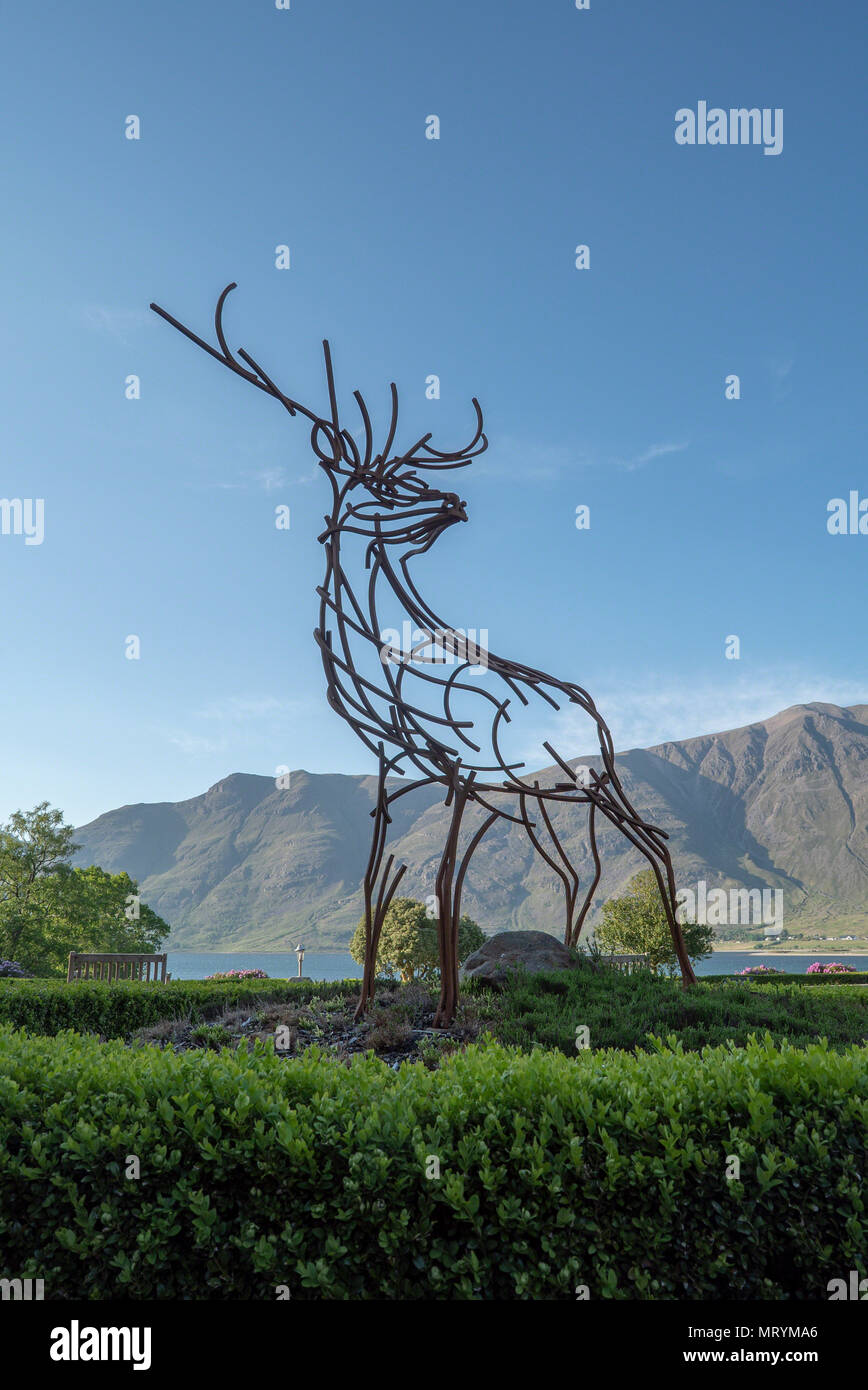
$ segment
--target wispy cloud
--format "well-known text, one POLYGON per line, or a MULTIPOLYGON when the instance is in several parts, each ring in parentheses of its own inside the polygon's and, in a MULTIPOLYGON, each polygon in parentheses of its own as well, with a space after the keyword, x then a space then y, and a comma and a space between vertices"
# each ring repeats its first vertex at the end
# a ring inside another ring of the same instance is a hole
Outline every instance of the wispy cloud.
POLYGON ((568 472, 572 474, 578 468, 620 468, 630 472, 644 467, 660 458, 683 451, 689 447, 689 441, 653 443, 640 453, 629 457, 592 452, 580 445, 551 444, 547 445, 536 442, 523 442, 514 437, 508 436, 496 442, 473 466, 475 474, 488 473, 504 478, 532 481, 546 481, 555 479, 568 472))
POLYGON ((531 481, 545 481, 555 479, 567 469, 587 460, 577 456, 577 451, 562 444, 547 445, 536 442, 522 441, 512 436, 505 436, 491 443, 488 451, 472 464, 474 475, 489 474, 502 478, 531 481))
POLYGON ((218 480, 207 485, 222 490, 238 490, 247 491, 255 489, 261 489, 268 493, 296 486, 304 486, 316 482, 318 478, 317 469, 293 477, 289 476, 286 469, 281 466, 272 466, 252 472, 242 472, 235 481, 218 480))
MULTIPOLYGON (((868 703, 868 677, 863 681, 781 670, 753 680, 728 673, 719 680, 686 681, 676 684, 649 673, 646 683, 619 682, 593 690, 596 706, 611 729, 616 748, 621 751, 730 730, 769 718, 791 706, 818 702, 846 706, 868 703)), ((538 760, 543 738, 552 743, 564 756, 573 757, 593 753, 595 745, 593 725, 576 707, 567 707, 536 730, 521 752, 530 765, 547 765, 550 760, 545 754, 538 760)))
POLYGON ((229 723, 260 719, 281 719, 296 715, 304 707, 301 701, 268 696, 232 696, 224 697, 195 712, 194 718, 229 723))
POLYGON ((287 485, 286 470, 282 467, 276 466, 259 471, 251 476, 253 481, 258 484, 267 492, 272 492, 287 485))
POLYGON ((139 330, 149 323, 153 316, 147 309, 120 309, 104 305, 92 304, 83 307, 82 314, 86 325, 94 331, 107 335, 122 341, 128 341, 131 334, 139 330))
POLYGON ((779 401, 791 394, 792 385, 789 379, 794 365, 793 359, 772 358, 767 365, 772 379, 773 399, 779 401))
POLYGON ((189 714, 186 727, 176 727, 163 732, 167 742, 187 757, 198 757, 231 753, 244 759, 249 755, 248 745, 252 739, 256 744, 276 733, 283 734, 296 723, 300 714, 306 708, 305 701, 279 698, 271 695, 232 695, 219 698, 189 714))
POLYGON ((181 730, 169 732, 166 736, 168 742, 186 756, 203 756, 225 751, 228 745, 225 739, 216 740, 207 738, 181 730))
POLYGON ((671 443, 653 444, 641 453, 629 459, 619 461, 620 466, 629 472, 643 467, 659 458, 684 451, 688 446, 688 442, 681 443, 671 443))

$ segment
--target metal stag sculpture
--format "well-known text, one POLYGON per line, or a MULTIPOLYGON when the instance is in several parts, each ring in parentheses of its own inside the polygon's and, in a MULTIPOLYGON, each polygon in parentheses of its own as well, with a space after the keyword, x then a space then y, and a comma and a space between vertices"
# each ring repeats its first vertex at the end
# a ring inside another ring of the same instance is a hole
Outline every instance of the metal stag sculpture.
POLYGON ((611 823, 649 862, 655 874, 685 985, 696 982, 676 916, 676 887, 665 832, 639 817, 616 774, 612 736, 588 693, 579 686, 484 650, 440 619, 419 594, 410 567, 451 526, 468 518, 459 494, 435 488, 426 476, 463 467, 487 448, 480 406, 475 398, 476 431, 466 447, 451 453, 433 447, 430 432, 402 451, 395 444, 398 416, 397 389, 391 384, 391 414, 384 444, 377 451, 369 412, 359 391, 354 393, 360 417, 359 442, 340 421, 329 344, 323 343, 329 403, 328 415, 318 415, 285 394, 245 350, 229 351, 221 317, 231 283, 219 296, 215 316, 216 347, 207 343, 154 303, 150 307, 212 357, 310 423, 310 445, 331 486, 332 505, 320 537, 327 558, 316 637, 324 665, 329 703, 378 759, 379 771, 371 851, 364 879, 366 957, 357 1017, 373 996, 377 950, 385 916, 405 869, 384 855, 392 805, 415 789, 440 786, 452 816, 436 879, 437 924, 442 988, 434 1025, 452 1022, 458 994, 458 932, 462 889, 471 857, 491 825, 500 820, 522 825, 532 845, 562 882, 565 902, 565 945, 576 945, 601 875, 596 833, 598 816, 611 823), (547 741, 542 744, 557 766, 552 786, 520 774, 525 763, 508 761, 500 748, 513 697, 525 707, 531 695, 558 709, 558 699, 580 707, 596 726, 603 771, 588 769, 580 777, 547 741), (585 804, 594 875, 581 902, 578 876, 554 828, 551 811, 558 803, 585 804), (408 651, 383 642, 383 601, 394 605, 417 628, 408 651), (469 805, 479 808, 468 844, 459 855, 462 818, 469 805), (368 571, 367 582, 353 571, 353 549, 368 571), (419 774, 407 783, 395 783, 410 768, 419 774), (449 676, 424 667, 450 664, 449 676), (469 674, 485 667, 485 686, 469 674), (459 717, 458 705, 469 706, 469 717, 459 717))

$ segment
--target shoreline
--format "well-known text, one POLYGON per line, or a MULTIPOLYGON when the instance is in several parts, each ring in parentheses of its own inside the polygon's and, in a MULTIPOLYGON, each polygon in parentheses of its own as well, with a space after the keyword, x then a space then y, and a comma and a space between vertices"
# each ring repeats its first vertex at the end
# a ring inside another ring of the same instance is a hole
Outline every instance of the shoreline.
POLYGON ((769 948, 765 950, 735 946, 715 946, 712 954, 720 954, 733 953, 755 955, 806 956, 828 956, 852 954, 857 955, 868 955, 868 942, 864 948, 839 948, 837 951, 826 947, 813 950, 799 949, 787 949, 769 948))
MULTIPOLYGON (((863 946, 855 943, 848 943, 837 948, 826 946, 807 949, 794 947, 786 949, 775 947, 760 948, 744 945, 714 945, 714 953, 802 955, 868 954, 868 940, 863 946)), ((256 955, 295 955, 295 950, 270 950, 255 948, 232 947, 221 949, 197 950, 165 946, 161 949, 176 955, 239 955, 243 954, 256 955)), ((305 947, 305 953, 309 950, 312 954, 342 956, 349 954, 349 949, 333 948, 319 950, 315 947, 305 947)))

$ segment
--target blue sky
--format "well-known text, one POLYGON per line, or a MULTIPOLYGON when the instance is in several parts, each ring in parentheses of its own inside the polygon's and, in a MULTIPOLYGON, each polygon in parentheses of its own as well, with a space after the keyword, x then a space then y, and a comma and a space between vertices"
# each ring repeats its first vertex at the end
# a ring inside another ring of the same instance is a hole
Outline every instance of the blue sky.
POLYGON ((226 330, 300 400, 325 408, 320 339, 330 337, 342 400, 359 386, 382 425, 390 379, 398 382, 407 444, 430 428, 443 448, 464 442, 478 395, 492 447, 460 476, 470 524, 448 531, 417 574, 431 605, 456 626, 488 629, 490 648, 588 687, 622 748, 733 727, 801 701, 868 702, 864 607, 868 536, 829 536, 827 501, 868 489, 860 402, 865 387, 863 9, 847 4, 574 4, 293 0, 288 12, 265 0, 124 6, 92 0, 86 7, 15 6, 4 18, 2 277, 3 498, 45 499, 44 543, 1 534, 0 817, 47 798, 78 825, 118 804, 192 797, 231 771, 372 771, 367 754, 326 706, 313 631, 326 483, 314 474, 305 429, 147 312, 152 298, 208 337, 218 291, 233 279, 226 330), (675 144, 675 111, 698 105, 783 109, 783 151, 675 144), (291 530, 275 530, 274 507, 291 506, 291 530), (727 374, 739 374, 742 399, 724 399, 727 374), (140 376, 141 400, 124 399, 127 375, 140 376), (590 246, 590 270, 574 268, 577 244, 590 246), (441 399, 425 399, 427 375, 441 377, 441 399), (740 637, 741 659, 725 660, 724 639, 740 637), (575 529, 577 505, 591 507, 590 530, 575 529), (277 245, 290 245, 291 269, 275 268, 277 245), (141 660, 124 657, 129 634, 141 637, 141 660), (124 120, 139 115, 141 139, 125 139, 124 120), (440 140, 424 138, 428 115, 440 116, 440 140))

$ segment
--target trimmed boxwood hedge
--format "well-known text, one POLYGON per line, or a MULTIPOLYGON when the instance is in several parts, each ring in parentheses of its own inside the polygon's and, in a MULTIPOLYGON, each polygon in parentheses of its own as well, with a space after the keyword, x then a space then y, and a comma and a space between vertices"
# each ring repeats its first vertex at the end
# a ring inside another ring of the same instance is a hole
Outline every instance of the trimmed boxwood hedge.
POLYGON ((178 1054, 68 1034, 34 1038, 0 1026, 0 1247, 5 1277, 44 1278, 46 1298, 274 1299, 283 1285, 295 1299, 574 1299, 583 1285, 592 1299, 826 1299, 828 1281, 864 1267, 866 1243, 865 1131, 868 1118, 868 1051, 776 1048, 771 1038, 684 1054, 671 1038, 652 1052, 521 1053, 489 1043, 450 1058, 435 1072, 407 1063, 396 1073, 369 1054, 345 1066, 314 1050, 289 1060, 265 1051, 178 1054), (726 1180, 728 1155, 740 1159, 740 1180, 726 1180), (124 1176, 129 1154, 141 1160, 140 1178, 124 1176))
POLYGON ((853 973, 844 972, 818 973, 814 974, 787 972, 745 976, 739 972, 734 974, 711 977, 740 980, 749 980, 781 984, 819 985, 823 984, 862 985, 868 984, 868 971, 854 971, 853 973))
POLYGON ((122 981, 112 982, 82 981, 69 984, 64 981, 39 979, 31 980, 0 980, 0 1020, 34 1033, 54 1035, 64 1030, 98 1033, 107 1038, 123 1038, 140 1028, 164 1019, 187 1018, 197 1023, 225 1008, 291 998, 303 1004, 312 998, 344 997, 348 989, 359 988, 357 981, 330 982, 279 980, 215 981, 199 980, 173 981, 163 984, 122 981))

